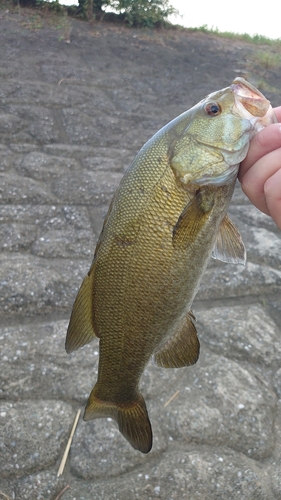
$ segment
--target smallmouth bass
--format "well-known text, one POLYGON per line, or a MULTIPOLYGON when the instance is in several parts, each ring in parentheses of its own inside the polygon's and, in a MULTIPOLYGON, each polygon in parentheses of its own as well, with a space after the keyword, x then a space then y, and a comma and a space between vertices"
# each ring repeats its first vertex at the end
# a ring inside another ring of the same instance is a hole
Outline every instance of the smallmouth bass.
POLYGON ((238 231, 226 214, 233 192, 240 163, 246 156, 250 141, 254 134, 276 120, 269 102, 260 92, 242 78, 238 78, 228 87, 213 93, 166 125, 144 145, 125 174, 111 202, 95 252, 92 265, 80 288, 74 304, 66 337, 66 351, 71 352, 88 343, 96 336, 100 339, 98 380, 91 393, 85 411, 84 420, 106 417, 115 419, 121 432, 134 448, 144 453, 149 452, 152 446, 152 432, 145 402, 139 391, 139 380, 152 354, 158 366, 169 368, 188 366, 196 363, 199 355, 199 343, 191 307, 202 276, 211 257, 230 263, 245 263, 245 249, 238 231))

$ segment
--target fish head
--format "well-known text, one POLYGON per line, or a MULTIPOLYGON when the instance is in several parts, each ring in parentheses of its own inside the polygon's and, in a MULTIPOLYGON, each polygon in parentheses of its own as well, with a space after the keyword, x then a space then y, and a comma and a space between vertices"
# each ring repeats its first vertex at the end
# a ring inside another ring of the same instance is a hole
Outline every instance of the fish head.
POLYGON ((277 121, 270 103, 259 90, 242 78, 236 78, 230 86, 219 91, 210 94, 191 109, 188 123, 174 147, 171 161, 171 165, 176 175, 183 184, 220 184, 231 181, 237 174, 240 162, 245 158, 248 151, 250 141, 255 134, 268 125, 277 121))

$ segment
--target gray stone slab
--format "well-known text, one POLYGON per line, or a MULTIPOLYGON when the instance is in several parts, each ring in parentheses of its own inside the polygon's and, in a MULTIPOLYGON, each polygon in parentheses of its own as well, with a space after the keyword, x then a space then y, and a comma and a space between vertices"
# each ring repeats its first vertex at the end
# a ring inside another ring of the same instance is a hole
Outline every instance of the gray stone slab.
POLYGON ((14 500, 15 498, 15 492, 14 494, 15 484, 17 482, 10 479, 8 479, 0 478, 0 491, 1 495, 4 500, 14 500))
POLYGON ((71 170, 79 170, 80 166, 75 159, 67 158, 62 158, 58 156, 50 155, 40 152, 33 152, 26 155, 17 163, 16 168, 18 174, 21 175, 32 178, 38 181, 48 182, 50 180, 55 179, 63 175, 65 175, 71 170))
POLYGON ((272 368, 280 366, 281 362, 281 331, 265 310, 259 305, 240 305, 242 306, 222 307, 216 307, 209 310, 201 311, 197 314, 199 337, 210 347, 216 352, 234 360, 260 364, 273 367, 272 368))
POLYGON ((91 109, 87 104, 79 110, 72 108, 62 109, 62 120, 63 126, 72 144, 77 144, 81 143, 92 146, 113 147, 130 148, 137 146, 139 150, 145 142, 164 125, 169 121, 167 118, 163 121, 155 120, 154 116, 150 117, 141 113, 132 116, 130 112, 125 113, 117 112, 109 113, 105 111, 97 114, 94 108, 91 109), (75 115, 75 120, 72 119, 75 115), (138 126, 135 125, 137 121, 138 126))
MULTIPOLYGON (((53 467, 46 471, 42 471, 19 479, 13 482, 13 494, 15 499, 20 500, 54 500, 63 490, 68 485, 68 481, 63 477, 57 477, 58 465, 56 469, 53 467)), ((77 500, 80 500, 79 494, 77 494, 77 500)), ((73 487, 69 490, 73 494, 73 487)), ((73 495, 72 500, 74 500, 73 495)), ((90 500, 91 495, 89 497, 90 500)))
POLYGON ((0 145, 0 171, 7 171, 13 164, 14 160, 14 156, 11 150, 7 147, 1 144, 0 145))
POLYGON ((37 142, 42 143, 55 142, 59 142, 60 136, 60 129, 52 110, 40 105, 37 106, 30 103, 27 105, 11 104, 6 106, 8 113, 6 116, 7 126, 6 139, 9 138, 14 142, 37 142))
POLYGON ((14 252, 24 251, 28 250, 35 255, 52 259, 58 257, 67 258, 76 256, 79 260, 93 255, 95 245, 103 220, 102 215, 97 211, 91 223, 87 208, 83 207, 50 205, 42 205, 38 206, 30 205, 0 205, 0 247, 3 251, 14 252))
POLYGON ((38 205, 28 204, 23 205, 0 205, 0 223, 11 225, 13 223, 29 225, 36 227, 38 233, 48 230, 69 229, 73 229, 73 236, 75 236, 75 230, 89 230, 91 226, 88 210, 88 207, 68 205, 60 205, 56 204, 46 205, 42 204, 38 205))
POLYGON ((15 142, 11 141, 9 144, 10 147, 13 152, 20 154, 26 154, 34 151, 38 151, 39 150, 39 146, 35 144, 20 142, 15 142))
POLYGON ((15 117, 13 113, 6 113, 0 112, 0 133, 2 137, 12 136, 19 132, 22 126, 21 120, 16 115, 15 117))
MULTIPOLYGON (((230 214, 231 213, 235 212, 236 208, 236 205, 240 207, 242 212, 247 213, 248 207, 252 206, 247 196, 246 196, 241 188, 241 185, 238 179, 235 186, 235 188, 234 193, 232 198, 229 210, 230 214)), ((254 207, 256 211, 258 211, 259 210, 254 207)))
POLYGON ((116 148, 112 147, 100 147, 100 145, 93 147, 91 145, 59 144, 48 144, 43 146, 42 151, 50 155, 64 156, 64 158, 71 157, 79 160, 86 169, 91 170, 103 170, 116 172, 123 171, 128 167, 139 150, 133 147, 125 148, 120 147, 116 148))
POLYGON ((274 373, 273 380, 273 386, 279 399, 281 400, 281 368, 280 368, 274 373))
POLYGON ((235 363, 222 357, 216 357, 203 366, 193 370, 191 374, 192 380, 181 389, 178 397, 172 404, 168 406, 166 415, 162 422, 166 426, 166 430, 176 441, 188 443, 192 442, 217 445, 223 444, 243 453, 247 456, 259 459, 272 455, 274 446, 274 438, 273 427, 275 410, 277 401, 274 394, 267 385, 257 379, 254 374, 235 363))
POLYGON ((84 167, 91 171, 96 170, 106 170, 110 172, 124 172, 129 165, 132 161, 134 156, 131 151, 123 149, 120 152, 116 149, 112 149, 108 152, 108 148, 98 148, 94 156, 90 156, 83 159, 82 163, 84 167))
POLYGON ((36 239, 37 235, 36 227, 31 224, 19 223, 0 223, 0 247, 2 251, 24 251, 28 249, 36 239))
POLYGON ((246 231, 243 239, 247 249, 247 255, 249 260, 253 261, 273 267, 279 270, 281 269, 281 254, 280 250, 281 246, 281 231, 275 234, 275 233, 269 230, 262 227, 255 227, 257 228, 248 227, 246 231))
POLYGON ((50 258, 74 258, 83 259, 93 256, 97 240, 97 235, 95 238, 91 230, 78 230, 74 231, 70 229, 58 229, 56 230, 50 230, 44 233, 36 240, 31 247, 31 253, 39 257, 50 258))
POLYGON ((281 497, 281 399, 278 400, 277 407, 277 411, 275 421, 275 447, 273 455, 269 461, 267 465, 267 472, 273 492, 274 498, 279 500, 281 497))
POLYGON ((272 218, 268 216, 256 208, 255 206, 251 205, 245 195, 243 195, 248 202, 247 205, 235 205, 235 202, 239 203, 240 200, 238 192, 235 191, 234 198, 234 203, 231 204, 229 212, 230 216, 235 215, 243 224, 247 225, 247 227, 251 228, 251 226, 257 227, 259 228, 263 227, 270 230, 278 230, 276 225, 272 219, 272 218))
POLYGON ((167 450, 161 459, 152 464, 147 456, 145 466, 129 475, 122 475, 118 480, 99 483, 81 482, 72 485, 71 489, 64 494, 66 500, 72 500, 77 497, 81 500, 117 500, 134 499, 141 500, 145 498, 149 500, 160 499, 174 499, 199 500, 206 498, 213 500, 237 500, 241 498, 249 500, 272 500, 272 493, 266 473, 256 462, 247 458, 242 455, 223 448, 214 450, 206 448, 200 450, 187 448, 176 451, 167 450))
MULTIPOLYGON (((67 500, 126 500, 147 498, 149 500, 164 498, 198 500, 205 498, 212 500, 237 500, 241 498, 249 500, 271 500, 273 496, 269 478, 263 469, 255 461, 248 459, 242 455, 223 448, 213 450, 206 448, 200 451, 190 448, 176 452, 168 451, 164 453, 163 458, 159 458, 154 466, 147 456, 144 465, 132 473, 124 474, 118 479, 102 482, 80 480, 76 478, 66 479, 56 477, 56 471, 52 469, 48 472, 40 472, 15 481, 11 490, 17 500, 40 500, 52 498, 64 489, 66 485, 70 486, 62 496, 67 500)), ((8 494, 8 486, 2 490, 8 494)), ((276 498, 281 498, 277 492, 276 498)))
MULTIPOLYGON (((133 449, 120 433, 115 422, 108 418, 94 420, 90 422, 81 422, 75 434, 71 451, 70 466, 73 474, 84 479, 101 479, 106 480, 109 478, 116 477, 129 472, 147 462, 146 456, 139 452, 133 449), (95 460, 95 456, 99 456, 99 461, 95 460)), ((154 438, 153 448, 149 455, 149 461, 157 460, 157 456, 166 449, 167 443, 160 431, 154 438)))
POLYGON ((4 173, 0 173, 0 204, 20 204, 25 203, 32 204, 45 204, 59 202, 55 195, 50 192, 48 187, 43 183, 37 181, 30 178, 26 178, 16 174, 4 173))
POLYGON ((267 299, 267 305, 268 303, 271 307, 271 311, 272 315, 273 316, 275 321, 279 327, 280 329, 281 327, 281 305, 280 296, 278 293, 267 299))
POLYGON ((23 314, 42 314, 56 310, 69 310, 74 301, 76 295, 83 278, 88 271, 90 266, 90 262, 81 261, 77 262, 66 259, 57 261, 54 259, 50 262, 42 258, 27 254, 14 254, 2 254, 1 259, 0 277, 1 289, 0 309, 2 313, 8 315, 23 314))
POLYGON ((0 372, 0 397, 5 400, 22 399, 39 399, 43 393, 46 399, 54 399, 70 401, 72 400, 84 405, 91 391, 97 377, 98 355, 98 340, 96 339, 89 345, 69 355, 65 351, 65 341, 68 319, 55 322, 38 324, 12 326, 1 329, 0 338, 2 347, 1 352, 1 364, 3 368, 0 372))
POLYGON ((19 477, 27 474, 32 471, 44 469, 53 464, 57 461, 70 430, 71 425, 74 418, 74 412, 72 407, 68 404, 60 401, 40 400, 31 400, 20 402, 11 402, 5 401, 0 403, 0 430, 1 438, 0 443, 1 459, 0 468, 2 477, 7 477, 15 475, 19 477))
POLYGON ((270 293, 280 293, 281 289, 281 272, 270 267, 252 263, 248 261, 245 266, 241 265, 229 265, 221 263, 215 264, 211 263, 211 265, 204 274, 196 299, 212 299, 237 297, 270 293))
POLYGON ((95 157, 96 149, 99 151, 99 147, 94 147, 90 145, 86 145, 82 143, 80 144, 53 143, 51 144, 46 144, 42 145, 42 151, 49 155, 78 158, 81 159, 88 157, 88 156, 95 157))
POLYGON ((119 184, 123 174, 113 171, 109 177, 107 172, 101 171, 94 172, 83 169, 82 171, 69 173, 61 177, 52 183, 52 191, 58 200, 64 203, 70 204, 97 205, 107 203, 109 204, 115 191, 119 184))
MULTIPOLYGON (((12 78, 9 79, 9 84, 3 87, 2 92, 5 104, 11 104, 17 101, 27 105, 33 103, 43 106, 55 106, 60 107, 78 106, 83 104, 88 101, 89 104, 95 104, 99 109, 102 101, 104 101, 104 92, 95 86, 89 87, 89 85, 85 85, 85 76, 80 75, 62 78, 58 75, 56 79, 52 82, 34 82, 30 81, 28 85, 23 85, 18 81, 12 78)), ((106 106, 108 110, 109 105, 106 106)))
POLYGON ((108 211, 109 206, 108 203, 103 204, 105 205, 101 205, 95 206, 89 205, 88 208, 87 206, 90 217, 93 231, 94 234, 100 235, 102 228, 104 220, 108 211))

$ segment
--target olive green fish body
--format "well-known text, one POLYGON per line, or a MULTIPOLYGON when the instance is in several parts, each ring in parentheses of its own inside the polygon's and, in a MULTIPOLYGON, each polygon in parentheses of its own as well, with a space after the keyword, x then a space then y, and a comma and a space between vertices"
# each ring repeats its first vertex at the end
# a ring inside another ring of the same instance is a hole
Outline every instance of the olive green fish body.
POLYGON ((239 233, 226 214, 235 184, 239 163, 246 155, 250 137, 254 131, 272 121, 272 115, 261 126, 261 117, 267 116, 269 104, 259 92, 241 79, 236 79, 233 86, 213 94, 160 130, 141 150, 124 176, 113 199, 98 242, 91 269, 82 284, 74 304, 67 335, 66 348, 69 352, 91 341, 95 334, 100 340, 100 351, 98 380, 88 400, 84 418, 113 417, 117 422, 120 430, 134 447, 145 453, 152 447, 152 432, 144 400, 138 390, 139 380, 152 354, 160 367, 177 367, 191 365, 198 360, 199 346, 191 306, 202 276, 212 255, 226 262, 243 262, 245 258, 244 247, 239 233))
MULTIPOLYGON (((195 235, 194 240, 188 243, 174 235, 174 229, 182 213, 190 201, 188 193, 171 182, 171 169, 167 167, 147 204, 145 214, 140 214, 125 231, 123 221, 119 211, 113 208, 107 222, 107 231, 103 241, 96 254, 93 269, 95 280, 93 291, 93 302, 95 306, 93 313, 93 323, 96 334, 100 339, 100 367, 99 380, 112 388, 115 380, 118 387, 115 391, 121 390, 122 380, 128 386, 128 376, 133 389, 151 355, 166 339, 172 335, 183 314, 186 315, 189 311, 201 277, 207 265, 215 242, 218 229, 225 215, 232 194, 235 181, 228 185, 221 186, 215 190, 211 186, 201 190, 199 198, 211 199, 212 207, 205 215, 205 224, 201 231, 195 235), (121 350, 113 352, 120 342, 121 350)), ((196 201, 195 208, 201 218, 201 210, 196 201)), ((137 209, 135 199, 135 214, 137 209)))

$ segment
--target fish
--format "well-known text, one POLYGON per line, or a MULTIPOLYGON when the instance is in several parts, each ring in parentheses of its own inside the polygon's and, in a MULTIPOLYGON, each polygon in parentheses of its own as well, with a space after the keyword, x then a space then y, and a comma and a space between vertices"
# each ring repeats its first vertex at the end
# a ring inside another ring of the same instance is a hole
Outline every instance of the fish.
POLYGON ((152 448, 152 429, 145 401, 138 388, 141 376, 152 355, 158 367, 176 368, 194 365, 198 359, 200 347, 193 313, 191 308, 201 280, 211 257, 229 263, 245 263, 245 248, 238 230, 227 216, 227 210, 233 193, 240 162, 246 157, 250 140, 259 130, 276 121, 270 102, 250 83, 239 76, 230 86, 211 93, 197 104, 177 117, 157 132, 141 149, 124 175, 109 207, 95 251, 91 267, 80 288, 74 303, 66 336, 66 351, 70 353, 92 341, 94 337, 99 337, 99 362, 97 382, 91 392, 85 409, 84 420, 109 417, 115 420, 120 431, 133 448, 147 454, 152 448))

